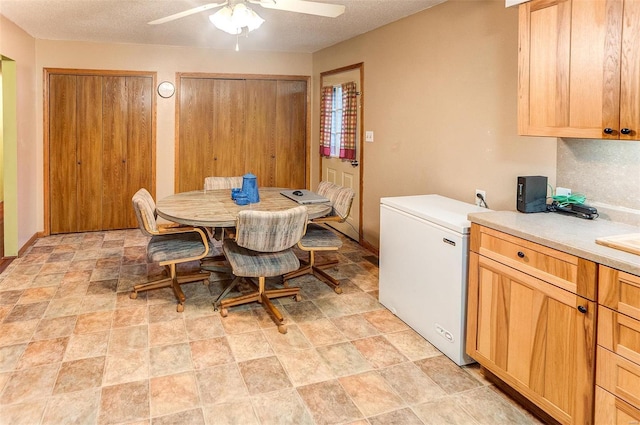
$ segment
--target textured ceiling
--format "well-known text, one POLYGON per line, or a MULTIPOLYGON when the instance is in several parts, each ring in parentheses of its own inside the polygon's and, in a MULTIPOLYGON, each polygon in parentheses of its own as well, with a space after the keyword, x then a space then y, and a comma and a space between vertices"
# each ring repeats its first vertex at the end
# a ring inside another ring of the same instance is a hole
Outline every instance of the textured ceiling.
MULTIPOLYGON (((0 13, 37 39, 188 46, 229 50, 235 47, 236 37, 215 29, 207 18, 216 10, 202 12, 171 22, 159 25, 148 25, 147 22, 211 2, 207 0, 0 0, 0 13)), ((336 18, 329 18, 289 12, 265 9, 257 5, 250 6, 267 21, 260 28, 239 40, 241 49, 249 50, 293 52, 314 52, 426 9, 445 0, 322 0, 326 3, 342 4, 346 6, 346 13, 336 18)))

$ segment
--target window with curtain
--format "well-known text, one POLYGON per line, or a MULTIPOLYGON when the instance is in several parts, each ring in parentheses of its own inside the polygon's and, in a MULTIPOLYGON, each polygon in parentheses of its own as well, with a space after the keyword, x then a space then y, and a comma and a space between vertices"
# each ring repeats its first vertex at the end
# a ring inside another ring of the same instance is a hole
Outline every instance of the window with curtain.
POLYGON ((357 94, 355 82, 350 82, 339 85, 322 87, 322 93, 320 149, 320 154, 329 157, 337 157, 344 160, 354 160, 356 156, 355 152, 357 132, 357 94))

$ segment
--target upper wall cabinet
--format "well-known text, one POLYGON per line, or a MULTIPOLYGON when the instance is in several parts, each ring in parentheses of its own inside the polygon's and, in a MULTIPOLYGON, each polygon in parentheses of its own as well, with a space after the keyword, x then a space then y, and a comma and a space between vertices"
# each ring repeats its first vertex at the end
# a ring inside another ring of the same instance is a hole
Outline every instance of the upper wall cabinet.
POLYGON ((519 6, 519 44, 518 129, 521 135, 579 138, 640 140, 640 0, 534 0, 519 6))

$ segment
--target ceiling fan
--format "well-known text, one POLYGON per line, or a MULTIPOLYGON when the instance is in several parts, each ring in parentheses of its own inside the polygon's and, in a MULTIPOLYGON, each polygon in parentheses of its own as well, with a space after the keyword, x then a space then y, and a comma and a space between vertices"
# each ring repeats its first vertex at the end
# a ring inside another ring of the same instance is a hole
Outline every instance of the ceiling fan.
POLYGON ((194 14, 221 7, 224 7, 232 12, 238 5, 242 5, 251 12, 245 3, 256 4, 264 8, 285 11, 308 14, 327 17, 337 17, 344 13, 345 9, 344 5, 321 3, 313 1, 299 0, 228 0, 218 3, 211 3, 196 7, 155 20, 147 23, 153 25, 161 24, 175 20, 194 14))

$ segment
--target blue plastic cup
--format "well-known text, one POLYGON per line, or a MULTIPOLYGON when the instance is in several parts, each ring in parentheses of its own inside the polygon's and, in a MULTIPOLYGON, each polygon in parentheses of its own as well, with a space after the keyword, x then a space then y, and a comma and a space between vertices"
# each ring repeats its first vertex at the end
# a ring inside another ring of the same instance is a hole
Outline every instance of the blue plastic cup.
POLYGON ((247 196, 243 193, 241 192, 236 195, 235 201, 237 205, 245 205, 249 204, 249 200, 247 196))
POLYGON ((234 200, 235 200, 239 193, 240 194, 242 190, 241 188, 232 188, 231 191, 231 199, 234 200))

